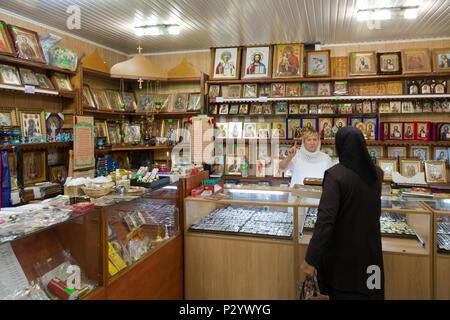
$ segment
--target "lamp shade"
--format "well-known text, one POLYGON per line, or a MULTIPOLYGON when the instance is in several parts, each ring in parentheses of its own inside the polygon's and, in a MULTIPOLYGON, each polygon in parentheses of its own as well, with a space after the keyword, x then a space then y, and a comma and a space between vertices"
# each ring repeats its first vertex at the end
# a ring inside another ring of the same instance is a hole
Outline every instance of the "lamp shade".
POLYGON ((139 52, 136 56, 124 62, 117 63, 112 67, 110 72, 112 78, 138 79, 149 80, 167 80, 168 77, 166 71, 156 65, 152 63, 139 52))

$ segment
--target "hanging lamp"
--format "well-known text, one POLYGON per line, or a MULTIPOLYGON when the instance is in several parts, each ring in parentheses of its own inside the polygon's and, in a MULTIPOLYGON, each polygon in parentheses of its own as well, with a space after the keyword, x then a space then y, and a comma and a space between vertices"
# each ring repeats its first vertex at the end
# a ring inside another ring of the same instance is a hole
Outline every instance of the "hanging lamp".
POLYGON ((115 64, 111 69, 111 78, 137 79, 139 83, 139 88, 142 89, 142 82, 145 80, 162 81, 166 81, 168 78, 167 72, 160 67, 152 63, 146 58, 141 54, 142 49, 139 45, 138 50, 138 54, 134 57, 126 61, 115 64))

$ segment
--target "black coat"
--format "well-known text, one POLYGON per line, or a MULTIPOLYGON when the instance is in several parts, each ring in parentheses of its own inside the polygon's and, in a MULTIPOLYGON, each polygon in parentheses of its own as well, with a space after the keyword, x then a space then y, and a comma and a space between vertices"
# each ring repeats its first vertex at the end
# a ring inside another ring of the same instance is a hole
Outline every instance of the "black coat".
POLYGON ((313 235, 308 247, 305 259, 307 263, 316 267, 318 274, 318 280, 339 291, 360 293, 369 295, 384 292, 384 276, 380 225, 381 203, 381 185, 383 177, 383 171, 377 167, 377 181, 371 185, 364 183, 360 176, 340 163, 327 170, 324 177, 323 192, 320 201, 317 218, 313 235), (381 274, 381 290, 370 290, 367 286, 367 280, 373 273, 367 273, 367 268, 372 265, 380 266, 381 274))

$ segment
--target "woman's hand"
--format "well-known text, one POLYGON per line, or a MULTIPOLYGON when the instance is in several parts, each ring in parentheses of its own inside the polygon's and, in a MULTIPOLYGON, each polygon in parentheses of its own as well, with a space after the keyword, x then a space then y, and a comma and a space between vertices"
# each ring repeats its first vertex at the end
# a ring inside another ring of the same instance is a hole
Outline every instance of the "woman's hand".
POLYGON ((295 140, 295 143, 293 147, 288 150, 288 156, 289 158, 293 158, 296 154, 297 150, 296 146, 297 142, 295 140))
POLYGON ((301 270, 305 273, 310 277, 312 277, 314 274, 317 275, 317 271, 315 267, 310 265, 304 260, 301 266, 301 270))

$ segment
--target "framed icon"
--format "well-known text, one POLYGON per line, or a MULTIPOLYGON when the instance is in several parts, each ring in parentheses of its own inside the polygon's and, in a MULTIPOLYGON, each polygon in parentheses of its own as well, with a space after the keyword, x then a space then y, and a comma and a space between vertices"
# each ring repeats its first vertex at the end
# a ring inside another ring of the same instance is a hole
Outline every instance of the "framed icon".
POLYGON ((404 159, 400 160, 400 174, 406 177, 412 177, 416 175, 417 173, 422 172, 422 164, 421 160, 407 160, 404 159))
POLYGON ((231 47, 229 48, 212 48, 211 51, 212 58, 211 60, 212 62, 210 75, 212 75, 211 79, 239 79, 240 69, 240 65, 241 47, 231 47))
POLYGON ((426 161, 425 164, 425 175, 427 183, 447 183, 446 168, 445 162, 441 161, 426 161))
POLYGON ((424 48, 422 49, 410 49, 402 50, 402 56, 403 72, 404 74, 413 73, 427 73, 431 72, 430 56, 429 49, 424 48))
POLYGON ((398 159, 381 158, 377 158, 377 165, 382 169, 384 173, 384 177, 383 180, 386 181, 392 181, 392 178, 393 172, 398 172, 398 159))
POLYGON ((401 74, 402 72, 401 56, 401 52, 387 52, 385 53, 377 53, 377 61, 378 59, 377 67, 378 65, 377 73, 382 75, 389 74, 401 74))
POLYGON ((444 49, 435 49, 432 51, 433 67, 433 71, 436 72, 446 72, 450 71, 450 48, 446 48, 444 49))
POLYGON ((17 55, 15 48, 10 35, 9 31, 5 22, 0 20, 0 54, 4 55, 15 56, 17 55))
POLYGON ((285 78, 302 77, 303 73, 303 60, 304 44, 279 44, 274 46, 273 73, 273 78, 285 78))
POLYGON ((367 52, 351 52, 349 56, 349 75, 371 75, 376 74, 377 70, 376 56, 374 51, 367 52))
POLYGON ((306 54, 306 77, 325 77, 330 76, 330 50, 323 50, 321 51, 308 51, 306 54))
POLYGON ((272 69, 271 62, 272 64, 272 46, 250 46, 243 49, 243 58, 242 79, 261 79, 270 78, 272 69))
POLYGON ((9 30, 16 50, 17 56, 22 59, 40 63, 46 64, 46 60, 40 43, 38 34, 34 31, 12 25, 8 25, 9 30))

